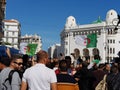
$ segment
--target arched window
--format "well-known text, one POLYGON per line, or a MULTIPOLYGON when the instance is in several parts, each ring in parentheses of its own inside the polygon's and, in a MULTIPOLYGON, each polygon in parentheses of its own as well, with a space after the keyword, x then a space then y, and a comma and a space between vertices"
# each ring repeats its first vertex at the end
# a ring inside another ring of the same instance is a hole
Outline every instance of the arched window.
POLYGON ((89 50, 86 48, 84 48, 83 51, 83 55, 85 56, 89 56, 89 50))
POLYGON ((98 48, 94 48, 92 53, 94 54, 92 55, 99 55, 99 51, 98 48))

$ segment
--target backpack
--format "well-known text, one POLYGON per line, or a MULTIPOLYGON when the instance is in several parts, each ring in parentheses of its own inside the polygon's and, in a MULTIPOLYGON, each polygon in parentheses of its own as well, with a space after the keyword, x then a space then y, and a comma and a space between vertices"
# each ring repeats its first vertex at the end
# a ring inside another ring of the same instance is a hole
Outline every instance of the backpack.
POLYGON ((106 80, 107 75, 104 75, 103 80, 101 80, 95 88, 95 90, 108 90, 106 80))
POLYGON ((107 81, 108 85, 108 88, 112 90, 120 90, 120 73, 114 75, 110 75, 107 81))
MULTIPOLYGON (((11 86, 12 78, 12 74, 13 76, 14 72, 16 72, 20 73, 16 70, 11 70, 9 73, 8 78, 5 79, 4 83, 2 83, 4 87, 2 90, 8 90, 8 88, 6 84, 7 80, 11 86)), ((20 77, 20 74, 19 75, 20 77)))

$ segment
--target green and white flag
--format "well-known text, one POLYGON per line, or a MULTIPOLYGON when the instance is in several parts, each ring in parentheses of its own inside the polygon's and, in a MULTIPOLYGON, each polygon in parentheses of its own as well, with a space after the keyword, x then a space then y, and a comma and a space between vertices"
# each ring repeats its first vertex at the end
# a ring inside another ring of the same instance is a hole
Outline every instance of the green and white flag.
POLYGON ((31 44, 25 43, 21 43, 20 46, 20 53, 22 54, 26 54, 32 56, 35 54, 38 44, 31 44))
POLYGON ((31 56, 35 55, 36 50, 37 46, 37 44, 28 44, 27 47, 26 54, 31 56))
POLYGON ((75 42, 76 44, 87 48, 96 47, 97 45, 97 34, 93 33, 94 34, 83 35, 79 35, 75 36, 75 42))
POLYGON ((79 45, 83 47, 86 47, 86 40, 87 36, 85 35, 76 35, 75 38, 75 42, 78 46, 79 45))
POLYGON ((94 33, 92 34, 87 35, 86 42, 87 40, 86 44, 86 47, 89 48, 98 46, 97 45, 97 34, 94 33))

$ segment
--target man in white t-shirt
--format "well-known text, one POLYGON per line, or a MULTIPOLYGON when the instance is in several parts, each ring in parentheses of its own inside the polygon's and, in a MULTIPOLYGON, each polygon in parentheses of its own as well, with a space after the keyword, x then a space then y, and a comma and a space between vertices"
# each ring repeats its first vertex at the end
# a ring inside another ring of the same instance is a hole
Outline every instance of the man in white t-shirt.
POLYGON ((21 90, 26 90, 28 85, 28 90, 57 90, 57 84, 56 84, 57 82, 56 75, 54 71, 55 70, 49 69, 51 68, 46 67, 46 65, 48 61, 48 53, 46 51, 40 50, 37 54, 37 58, 38 62, 37 64, 29 68, 25 71, 23 75, 22 82, 21 90))

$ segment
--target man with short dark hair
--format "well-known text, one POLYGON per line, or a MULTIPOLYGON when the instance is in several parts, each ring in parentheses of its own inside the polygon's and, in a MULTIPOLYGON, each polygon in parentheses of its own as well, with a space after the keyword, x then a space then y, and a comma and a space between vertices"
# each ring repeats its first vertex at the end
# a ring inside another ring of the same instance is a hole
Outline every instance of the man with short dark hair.
POLYGON ((104 75, 106 74, 104 70, 105 66, 104 62, 103 64, 102 62, 100 65, 99 63, 98 69, 94 71, 93 72, 94 75, 96 79, 94 82, 93 87, 95 88, 99 82, 103 79, 104 75))
POLYGON ((10 58, 6 57, 0 57, 0 71, 9 66, 10 64, 10 58))
POLYGON ((57 74, 57 82, 71 83, 77 83, 77 82, 74 77, 68 74, 68 68, 67 61, 65 60, 61 60, 59 63, 60 74, 57 74))
POLYGON ((21 83, 21 79, 20 74, 16 71, 12 74, 11 79, 11 83, 10 80, 7 78, 10 76, 10 72, 14 70, 19 70, 23 67, 22 66, 23 61, 21 56, 19 55, 13 55, 11 59, 10 66, 9 67, 5 67, 0 73, 0 90, 20 90, 21 83))

